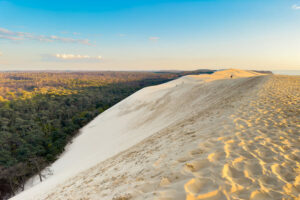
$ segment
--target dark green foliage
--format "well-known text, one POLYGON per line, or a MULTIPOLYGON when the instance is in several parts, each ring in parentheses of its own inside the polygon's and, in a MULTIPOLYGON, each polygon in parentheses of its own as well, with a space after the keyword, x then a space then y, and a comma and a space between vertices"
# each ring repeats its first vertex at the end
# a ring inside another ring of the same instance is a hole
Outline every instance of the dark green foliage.
MULTIPOLYGON (((99 114, 136 91, 146 86, 162 83, 167 81, 177 76, 171 75, 156 75, 152 73, 130 73, 130 77, 135 77, 126 81, 127 74, 120 73, 119 75, 114 72, 113 81, 111 81, 111 74, 105 85, 101 74, 101 85, 93 84, 98 81, 90 83, 86 77, 81 80, 86 86, 80 85, 80 77, 76 81, 76 87, 71 88, 71 92, 62 95, 61 93, 56 94, 52 87, 52 92, 39 92, 31 93, 30 98, 20 98, 20 95, 12 96, 0 102, 0 199, 8 197, 13 194, 16 189, 22 189, 26 180, 36 174, 40 175, 40 179, 42 180, 41 170, 54 161, 64 150, 65 146, 78 131, 82 127, 99 114), (118 82, 118 75, 120 80, 118 82)), ((13 84, 18 85, 18 81, 30 81, 33 79, 27 74, 23 78, 19 74, 12 76, 10 72, 13 84)), ((44 80, 43 84, 38 89, 42 91, 45 85, 56 85, 53 76, 48 82, 44 80)), ((68 84, 73 81, 73 74, 70 79, 64 80, 67 84, 61 90, 70 89, 68 84)), ((13 87, 12 91, 17 91, 21 88, 29 87, 29 83, 19 88, 13 87)), ((5 81, 5 86, 10 88, 9 82, 5 81)), ((9 93, 11 90, 1 90, 9 93)), ((47 75, 42 73, 43 77, 47 75)))
POLYGON ((141 88, 148 86, 162 83, 178 77, 189 72, 172 73, 168 72, 159 73, 141 72, 30 72, 2 72, 0 75, 0 199, 6 198, 14 194, 15 190, 24 188, 24 184, 32 175, 39 175, 41 181, 42 177, 41 172, 44 168, 57 159, 58 155, 64 151, 65 146, 78 131, 82 127, 92 120, 96 116, 141 88))

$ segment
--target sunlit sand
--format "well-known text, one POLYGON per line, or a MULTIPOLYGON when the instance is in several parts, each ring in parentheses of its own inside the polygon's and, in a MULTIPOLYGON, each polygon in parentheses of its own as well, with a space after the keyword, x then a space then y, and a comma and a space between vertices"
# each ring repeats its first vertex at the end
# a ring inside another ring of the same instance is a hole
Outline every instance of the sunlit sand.
MULTIPOLYGON (((84 170, 48 187, 33 188, 20 194, 13 199, 120 199, 157 199, 161 200, 182 199, 192 200, 199 199, 211 200, 234 199, 300 199, 300 83, 300 76, 265 75, 249 71, 233 70, 224 70, 211 75, 188 76, 159 86, 147 88, 135 94, 106 112, 112 112, 117 113, 118 119, 125 123, 127 129, 117 137, 123 137, 121 141, 125 143, 131 138, 125 134, 130 134, 132 130, 140 130, 138 134, 145 135, 139 140, 135 140, 128 148, 124 148, 95 165, 86 166, 84 170), (134 118, 127 117, 137 112, 134 118)), ((109 146, 100 151, 109 151, 118 147, 109 146)), ((97 149, 96 145, 91 152, 86 151, 91 155, 97 149)), ((111 134, 109 128, 105 134, 111 134)), ((115 120, 108 117, 107 120, 115 120)))

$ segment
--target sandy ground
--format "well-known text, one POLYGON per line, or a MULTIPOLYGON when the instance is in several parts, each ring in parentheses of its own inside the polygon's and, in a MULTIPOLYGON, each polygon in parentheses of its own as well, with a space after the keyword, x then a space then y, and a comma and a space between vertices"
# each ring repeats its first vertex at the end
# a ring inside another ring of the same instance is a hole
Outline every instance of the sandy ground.
MULTIPOLYGON (((270 75, 266 76, 259 76, 241 71, 230 70, 211 76, 189 76, 159 87, 152 87, 151 91, 153 96, 165 86, 164 93, 160 92, 155 101, 140 100, 146 96, 140 93, 132 97, 130 103, 136 103, 138 98, 141 102, 139 106, 149 111, 128 124, 129 129, 135 129, 163 116, 169 123, 162 121, 165 125, 158 129, 135 145, 72 177, 50 189, 18 196, 14 199, 113 199, 117 200, 136 199, 185 199, 189 200, 198 199, 300 199, 300 77, 270 75), (229 79, 231 74, 235 74, 233 79, 229 79)), ((122 109, 118 114, 123 115, 132 112, 132 107, 121 105, 122 109)))

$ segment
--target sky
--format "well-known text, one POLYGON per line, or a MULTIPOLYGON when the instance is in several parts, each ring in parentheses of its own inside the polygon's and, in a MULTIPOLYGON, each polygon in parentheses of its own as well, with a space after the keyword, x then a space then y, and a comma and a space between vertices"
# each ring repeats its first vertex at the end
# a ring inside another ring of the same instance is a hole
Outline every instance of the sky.
POLYGON ((158 70, 179 69, 183 70, 232 68, 266 70, 300 70, 300 0, 108 0, 80 0, 0 0, 0 70, 158 70))

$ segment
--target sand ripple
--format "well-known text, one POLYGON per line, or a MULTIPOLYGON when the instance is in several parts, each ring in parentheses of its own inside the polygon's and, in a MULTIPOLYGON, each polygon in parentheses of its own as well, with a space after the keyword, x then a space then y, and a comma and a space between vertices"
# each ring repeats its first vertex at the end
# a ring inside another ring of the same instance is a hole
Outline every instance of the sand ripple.
MULTIPOLYGON (((249 199, 253 200, 272 199, 300 199, 300 78, 284 76, 268 76, 231 80, 227 80, 217 83, 206 83, 209 84, 216 84, 212 93, 200 104, 192 104, 194 113, 189 119, 183 119, 126 151, 102 163, 72 179, 43 198, 52 199, 158 199, 162 200, 181 199, 193 200, 198 199, 212 200, 233 199, 249 199), (210 102, 212 106, 200 109, 204 102, 210 102)), ((193 94, 201 94, 208 91, 196 88, 193 94)))

